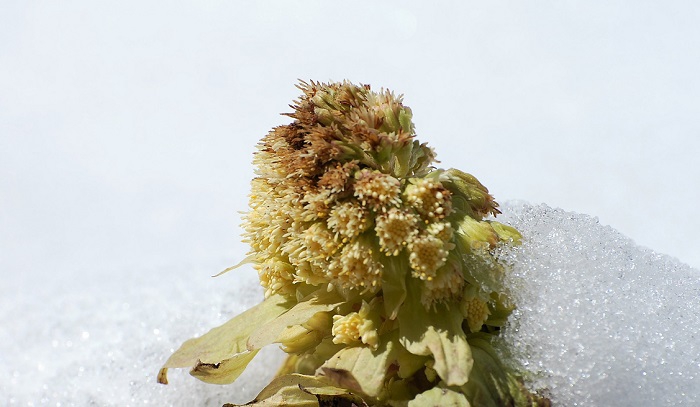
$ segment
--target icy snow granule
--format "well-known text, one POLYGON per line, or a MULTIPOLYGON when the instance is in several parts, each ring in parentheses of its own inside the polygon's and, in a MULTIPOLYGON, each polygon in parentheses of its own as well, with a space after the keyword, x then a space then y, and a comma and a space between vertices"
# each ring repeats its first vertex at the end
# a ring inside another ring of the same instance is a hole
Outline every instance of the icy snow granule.
POLYGON ((514 226, 524 234, 524 245, 504 257, 515 265, 507 284, 514 293, 518 307, 504 333, 502 345, 515 350, 515 357, 528 373, 534 387, 548 389, 556 406, 700 406, 700 272, 669 257, 635 245, 632 241, 609 227, 603 226, 594 218, 547 207, 512 203, 505 206, 499 221, 514 226))
MULTIPOLYGON (((502 341, 513 349, 535 386, 548 388, 557 406, 627 406, 698 405, 700 401, 700 335, 700 273, 672 259, 635 246, 633 242, 590 217, 528 204, 507 204, 498 220, 518 227, 526 238, 523 246, 506 257, 517 264, 509 283, 518 294, 519 307, 502 341)), ((218 270, 192 269, 181 266, 154 270, 120 270, 83 275, 64 270, 49 270, 43 274, 26 275, 25 280, 0 279, 0 405, 19 406, 220 406, 226 402, 249 402, 272 377, 283 358, 274 346, 264 349, 237 382, 228 386, 208 385, 189 376, 184 368, 169 370, 170 386, 156 384, 156 373, 166 359, 183 341, 202 334, 262 300, 262 292, 253 269, 237 270, 216 279, 207 277, 218 270)))

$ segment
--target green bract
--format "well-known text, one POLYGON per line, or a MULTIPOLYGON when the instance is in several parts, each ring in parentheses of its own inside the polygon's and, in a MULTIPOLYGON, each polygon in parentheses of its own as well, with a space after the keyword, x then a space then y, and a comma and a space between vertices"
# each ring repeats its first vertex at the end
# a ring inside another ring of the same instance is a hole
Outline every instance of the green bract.
POLYGON ((516 374, 505 368, 490 344, 514 308, 501 284, 501 276, 509 270, 492 255, 499 245, 518 244, 520 233, 489 218, 498 214, 497 203, 476 177, 455 169, 444 170, 433 167, 435 152, 415 139, 411 110, 390 91, 373 92, 369 87, 347 83, 300 83, 303 94, 293 107, 293 123, 275 128, 260 142, 254 161, 257 169, 245 222, 245 240, 252 246, 247 261, 257 269, 266 298, 262 303, 199 338, 189 340, 169 358, 159 375, 159 381, 167 383, 167 368, 191 367, 193 376, 210 383, 230 383, 236 379, 261 347, 277 342, 290 355, 275 378, 250 405, 314 406, 319 405, 460 406, 547 405, 548 401, 527 391, 516 374))

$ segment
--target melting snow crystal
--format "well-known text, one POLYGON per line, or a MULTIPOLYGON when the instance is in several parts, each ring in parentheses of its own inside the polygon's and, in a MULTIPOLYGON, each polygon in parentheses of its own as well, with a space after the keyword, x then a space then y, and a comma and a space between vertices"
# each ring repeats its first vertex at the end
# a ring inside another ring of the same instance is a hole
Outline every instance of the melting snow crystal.
MULTIPOLYGON (((517 265, 508 283, 518 294, 519 307, 500 344, 515 349, 513 359, 529 372, 528 377, 534 386, 548 389, 557 406, 617 406, 696 405, 700 402, 700 312, 700 272, 670 258, 636 246, 633 242, 590 217, 539 206, 507 204, 498 220, 519 228, 526 239, 522 247, 503 256, 517 265)), ((164 270, 127 272, 104 279, 72 275, 64 269, 38 284, 13 286, 5 280, 0 281, 0 387, 0 405, 102 406, 189 405, 221 406, 224 402, 243 402, 251 399, 269 380, 281 358, 280 353, 270 350, 232 386, 208 385, 188 376, 185 371, 171 370, 169 386, 157 385, 155 376, 162 363, 181 342, 224 322, 262 299, 262 290, 254 289, 256 277, 253 271, 236 271, 212 281, 204 272, 195 273, 181 266, 164 270)))

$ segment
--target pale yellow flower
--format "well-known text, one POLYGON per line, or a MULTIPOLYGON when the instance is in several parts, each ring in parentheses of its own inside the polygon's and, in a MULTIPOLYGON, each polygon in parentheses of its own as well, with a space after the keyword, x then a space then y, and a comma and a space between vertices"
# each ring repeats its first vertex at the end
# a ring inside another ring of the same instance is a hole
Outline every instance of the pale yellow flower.
POLYGON ((377 349, 379 339, 374 321, 370 316, 371 308, 369 304, 363 301, 359 312, 351 312, 346 315, 337 315, 333 316, 333 326, 331 332, 333 336, 333 343, 352 345, 362 343, 367 345, 374 349, 377 349))
POLYGON ((421 301, 426 308, 430 308, 438 303, 452 301, 460 298, 464 288, 465 282, 461 267, 461 262, 453 256, 449 256, 446 264, 438 270, 434 278, 423 281, 423 289, 421 292, 421 301))
POLYGON ((423 234, 414 238, 409 245, 409 261, 413 271, 411 275, 422 280, 429 280, 435 277, 437 270, 444 265, 448 255, 448 251, 444 242, 438 238, 429 234, 423 234))
POLYGON ((441 219, 450 214, 451 210, 450 198, 451 194, 439 181, 427 178, 413 178, 405 189, 404 194, 405 201, 414 208, 425 220, 437 219, 441 219))
POLYGON ((488 307, 488 303, 478 295, 478 291, 474 286, 465 287, 464 295, 460 304, 460 310, 466 319, 470 332, 479 332, 490 315, 490 311, 488 307))
POLYGON ((400 195, 401 191, 400 181, 393 176, 376 171, 367 169, 363 169, 356 174, 356 180, 354 185, 355 191, 355 195, 363 205, 367 205, 375 211, 384 211, 390 207, 399 205, 401 201, 400 195))
POLYGON ((441 240, 446 243, 450 242, 453 237, 453 230, 451 224, 448 222, 431 222, 426 228, 427 233, 441 240))
POLYGON ((278 292, 291 294, 295 291, 293 286, 295 269, 292 265, 284 261, 274 258, 270 258, 256 265, 255 266, 258 271, 261 285, 265 288, 265 296, 268 297, 272 294, 278 292))
POLYGON ((351 239, 363 232, 370 226, 369 218, 369 214, 366 208, 362 206, 359 202, 353 200, 336 204, 331 211, 327 223, 329 228, 340 235, 345 239, 351 239))
POLYGON ((358 239, 343 247, 340 255, 335 257, 329 265, 328 270, 331 284, 343 290, 355 290, 375 292, 381 288, 381 281, 383 266, 381 262, 377 259, 378 255, 374 245, 366 239, 358 239))
POLYGON ((375 230, 379 239, 379 243, 382 251, 388 256, 397 256, 403 248, 407 246, 411 240, 417 233, 418 217, 414 214, 405 210, 397 208, 391 208, 388 211, 377 216, 375 230))

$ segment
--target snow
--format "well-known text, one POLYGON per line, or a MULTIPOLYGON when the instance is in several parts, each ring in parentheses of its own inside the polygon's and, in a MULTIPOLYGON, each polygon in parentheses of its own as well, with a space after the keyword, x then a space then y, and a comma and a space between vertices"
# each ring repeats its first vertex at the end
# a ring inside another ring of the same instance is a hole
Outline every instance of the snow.
MULTIPOLYGON (((700 272, 673 259, 636 245, 628 238, 590 217, 544 206, 515 202, 504 205, 499 220, 521 229, 526 241, 519 249, 501 254, 503 259, 515 265, 509 282, 519 306, 500 344, 512 350, 513 357, 528 373, 527 378, 535 388, 546 388, 559 406, 597 405, 602 406, 693 405, 700 401, 700 389, 695 384, 700 376, 700 312, 700 272)), ((170 370, 170 385, 156 384, 156 374, 162 363, 182 341, 201 334, 261 300, 262 296, 253 270, 247 268, 212 279, 199 268, 171 267, 151 269, 131 269, 97 278, 83 275, 47 277, 40 282, 3 283, 0 301, 0 364, 0 404, 14 406, 97 406, 186 405, 219 406, 226 402, 248 402, 270 378, 281 361, 281 352, 273 347, 260 356, 238 382, 229 386, 208 385, 188 376, 185 370, 170 370)))
POLYGON ((515 266, 508 279, 508 287, 513 293, 518 307, 504 333, 501 345, 512 351, 518 365, 527 372, 534 388, 547 388, 557 406, 600 406, 697 405, 700 401, 700 308, 700 271, 669 257, 638 246, 630 239, 590 216, 572 213, 542 205, 512 204, 505 208, 502 220, 523 231, 525 244, 502 258, 515 266))
POLYGON ((234 386, 221 386, 205 384, 187 375, 186 370, 170 370, 170 384, 166 386, 156 383, 156 374, 169 355, 185 340, 203 333, 261 300, 262 292, 257 285, 257 278, 252 270, 240 272, 235 279, 214 278, 216 287, 211 286, 211 277, 181 267, 158 270, 125 271, 108 279, 91 279, 85 276, 77 276, 69 283, 59 279, 26 290, 6 291, 0 300, 1 309, 0 322, 3 326, 0 350, 0 362, 5 368, 0 371, 0 404, 11 406, 116 406, 169 405, 186 406, 195 405, 220 406, 226 402, 243 402, 251 400, 276 371, 265 368, 280 363, 280 351, 272 349, 262 352, 256 360, 258 367, 244 374, 234 386))

